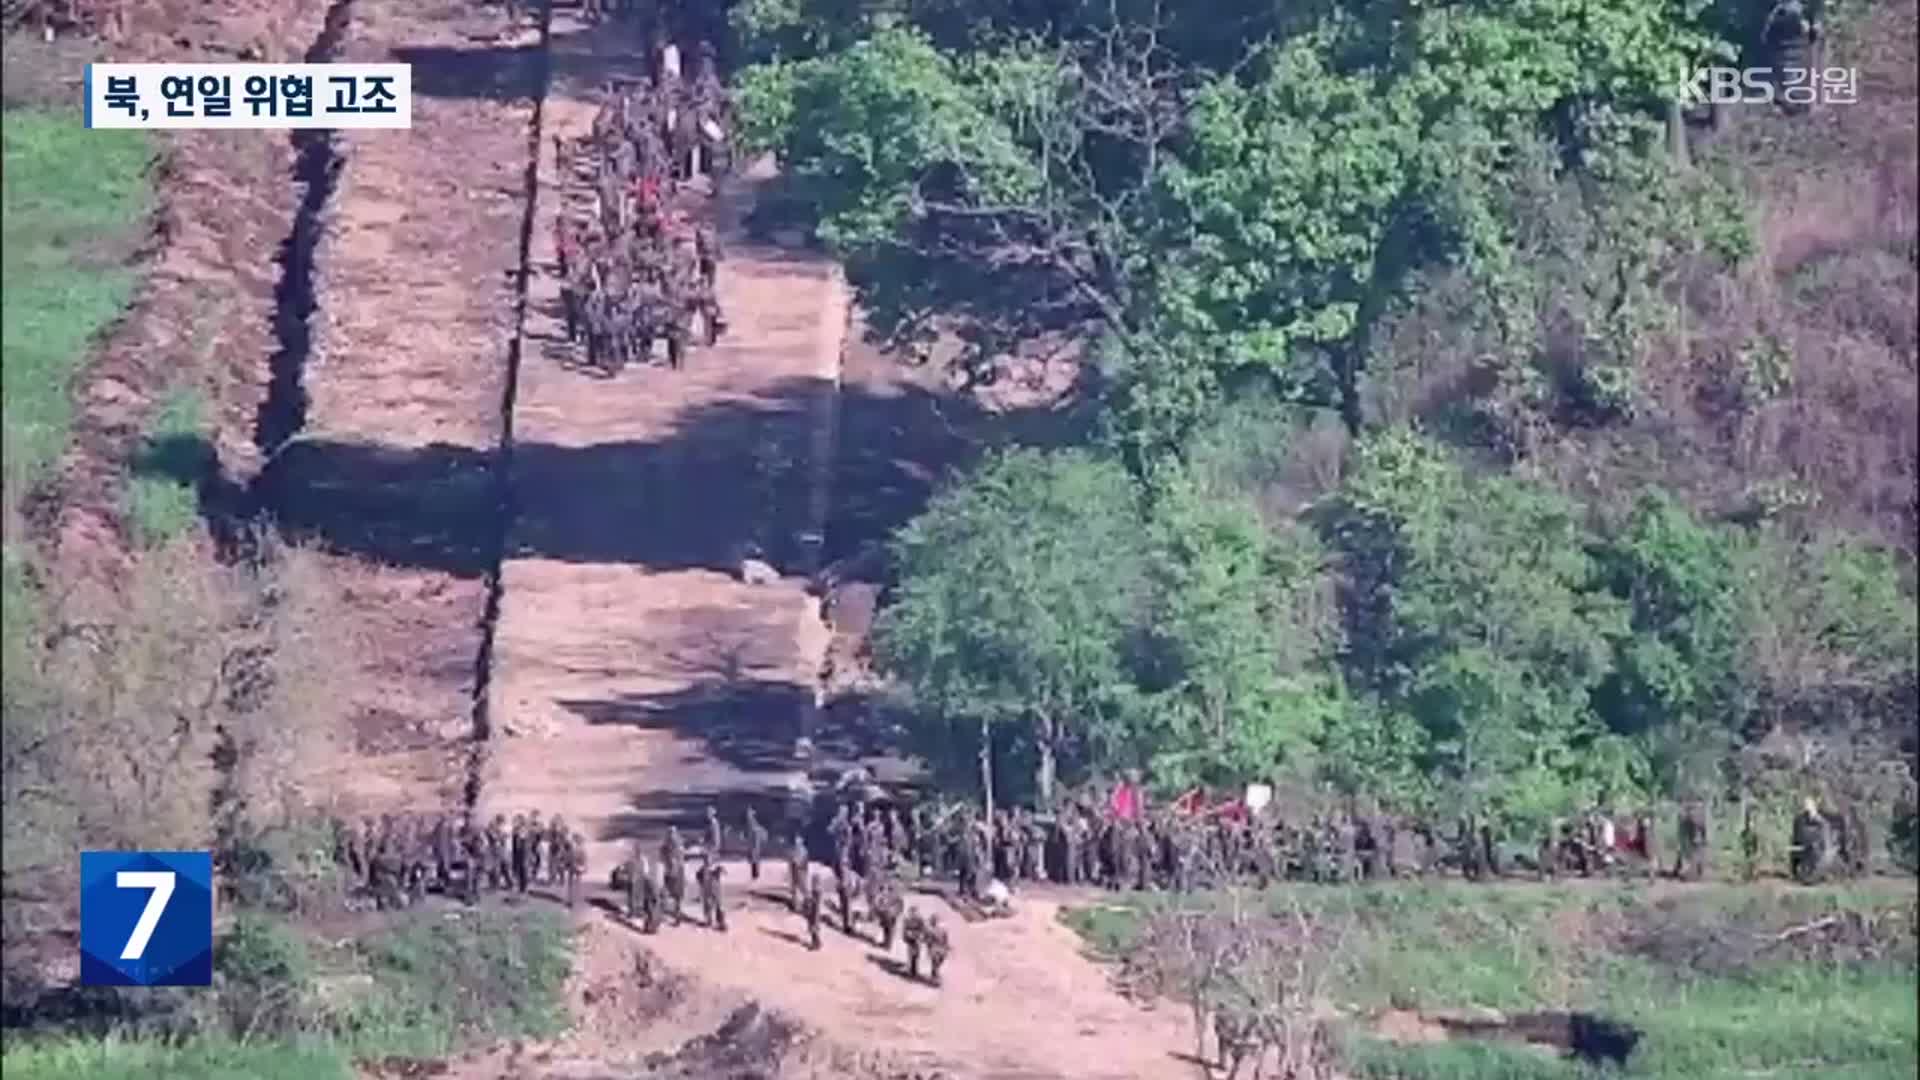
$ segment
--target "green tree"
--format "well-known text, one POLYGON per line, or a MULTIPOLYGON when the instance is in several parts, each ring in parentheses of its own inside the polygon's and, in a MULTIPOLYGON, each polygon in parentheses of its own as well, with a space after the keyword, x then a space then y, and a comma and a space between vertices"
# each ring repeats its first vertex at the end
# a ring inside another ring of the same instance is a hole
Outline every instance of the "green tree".
POLYGON ((1126 732, 1158 783, 1175 788, 1198 783, 1220 786, 1271 778, 1281 765, 1298 764, 1337 715, 1340 704, 1328 666, 1334 630, 1320 601, 1326 585, 1325 557, 1316 537, 1298 525, 1270 531, 1247 499, 1206 490, 1191 477, 1176 472, 1156 485, 1152 519, 1154 602, 1145 693, 1126 732))
MULTIPOLYGON (((1535 817, 1574 796, 1568 785, 1599 783, 1583 766, 1616 757, 1595 723, 1588 696, 1611 671, 1613 643, 1627 630, 1624 606, 1598 586, 1587 535, 1572 506, 1555 494, 1510 477, 1470 475, 1430 441, 1395 431, 1362 442, 1352 474, 1326 520, 1348 574, 1349 670, 1353 680, 1417 722, 1425 740, 1419 761, 1463 799, 1535 817)), ((1612 783, 1637 779, 1610 765, 1612 783)))
POLYGON ((1608 730, 1641 740, 1647 746, 1658 780, 1670 788, 1688 788, 1704 779, 1703 763, 1717 761, 1738 731, 1737 608, 1734 593, 1734 560, 1739 538, 1728 530, 1707 525, 1663 491, 1644 494, 1620 529, 1597 549, 1601 570, 1612 592, 1629 605, 1631 633, 1617 640, 1615 669, 1595 690, 1595 705, 1608 730))
POLYGON ((930 722, 971 721, 981 729, 982 790, 991 801, 995 789, 990 767, 992 730, 1005 728, 1014 746, 1034 760, 1034 794, 1044 803, 1051 801, 1060 752, 1083 741, 1126 703, 1130 685, 1125 659, 1145 613, 1148 580, 1139 506, 1129 477, 1118 465, 1082 451, 1014 450, 996 456, 961 483, 937 497, 925 513, 902 530, 894 545, 900 580, 896 598, 876 622, 875 655, 882 669, 901 678, 930 722))

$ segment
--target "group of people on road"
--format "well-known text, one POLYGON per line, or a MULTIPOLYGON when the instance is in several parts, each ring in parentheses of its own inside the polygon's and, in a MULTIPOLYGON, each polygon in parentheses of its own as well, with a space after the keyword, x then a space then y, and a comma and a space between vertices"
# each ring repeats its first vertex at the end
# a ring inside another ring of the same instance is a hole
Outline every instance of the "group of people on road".
MULTIPOLYGON (((676 927, 684 924, 690 861, 702 911, 700 923, 717 932, 727 932, 726 908, 721 892, 725 832, 715 808, 707 808, 705 844, 691 852, 678 827, 670 825, 654 856, 636 839, 627 860, 612 870, 610 886, 625 897, 626 916, 646 934, 658 933, 664 922, 676 927)), ((856 871, 851 843, 835 843, 831 877, 841 929, 850 937, 861 937, 860 922, 871 919, 877 930, 871 942, 890 955, 897 940, 905 947, 908 977, 920 978, 921 956, 927 957, 927 979, 937 986, 952 945, 938 914, 909 909, 893 858, 865 859, 856 871)), ((821 926, 828 915, 826 897, 828 875, 816 871, 803 835, 795 833, 787 852, 787 908, 804 919, 809 949, 823 948, 821 926)), ((749 879, 758 882, 770 835, 753 808, 747 809, 743 830, 749 879)))
POLYGON ((696 213, 691 215, 683 190, 725 147, 729 108, 711 43, 700 44, 690 73, 683 73, 678 45, 669 42, 656 48, 654 70, 644 82, 608 85, 587 137, 576 139, 554 136, 555 167, 564 199, 555 221, 555 252, 568 342, 584 342, 589 363, 613 374, 630 362, 651 360, 656 342, 664 340, 670 366, 681 367, 698 322, 710 347, 727 328, 717 297, 717 270, 722 254, 715 228, 696 213))
POLYGON ((535 883, 563 887, 570 907, 578 904, 580 882, 586 870, 585 839, 579 832, 569 830, 560 815, 545 823, 537 811, 508 818, 498 814, 482 828, 472 817, 392 814, 364 818, 357 828, 337 816, 331 822, 333 859, 350 874, 350 884, 364 890, 381 910, 404 907, 422 900, 430 889, 474 903, 488 889, 526 894, 535 883))
MULTIPOLYGON (((845 851, 854 868, 908 862, 927 874, 954 880, 962 897, 986 903, 991 883, 1031 881, 1130 889, 1190 890, 1238 880, 1334 883, 1457 874, 1470 881, 1500 880, 1519 873, 1539 878, 1665 874, 1679 880, 1702 880, 1710 874, 1710 814, 1703 802, 1687 802, 1677 809, 1671 859, 1662 850, 1654 811, 1620 817, 1596 810, 1577 819, 1555 819, 1540 833, 1537 845, 1518 844, 1490 815, 1464 814, 1448 829, 1423 818, 1362 810, 1285 815, 1270 807, 1256 814, 1234 803, 1213 812, 1165 808, 1120 814, 1086 797, 1045 815, 1022 808, 980 814, 969 804, 919 804, 903 815, 896 806, 839 812, 828 829, 835 852, 845 851)), ((1868 873, 1872 840, 1857 804, 1826 813, 1811 799, 1794 825, 1787 870, 1800 882, 1868 873)), ((1750 802, 1742 814, 1740 875, 1750 879, 1761 872, 1763 828, 1758 808, 1750 802)))

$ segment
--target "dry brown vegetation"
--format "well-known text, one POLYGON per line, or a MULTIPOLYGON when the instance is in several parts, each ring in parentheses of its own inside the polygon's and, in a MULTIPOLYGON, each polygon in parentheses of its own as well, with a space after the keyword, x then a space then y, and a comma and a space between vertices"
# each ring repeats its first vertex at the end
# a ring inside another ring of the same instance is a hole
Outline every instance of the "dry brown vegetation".
POLYGON ((88 584, 50 597, 49 609, 35 613, 37 633, 12 635, 5 679, 7 734, 4 759, 6 976, 8 992, 29 992, 49 973, 43 948, 72 941, 78 849, 215 847, 225 856, 257 843, 260 833, 298 822, 312 793, 299 790, 299 766, 342 738, 345 720, 336 687, 353 654, 350 626, 330 610, 311 554, 264 542, 261 557, 251 565, 223 566, 211 560, 201 543, 184 537, 138 558, 122 590, 88 584))
POLYGON ((1606 361, 1579 332, 1602 321, 1592 305, 1611 296, 1592 268, 1628 258, 1585 230, 1590 203, 1570 188, 1541 194, 1542 259, 1527 268, 1546 281, 1536 383, 1518 387, 1489 374, 1482 359, 1498 347, 1493 332, 1461 317, 1479 302, 1465 274, 1438 277, 1385 331, 1370 400, 1383 418, 1475 423, 1472 441, 1488 441, 1603 511, 1628 504, 1639 489, 1662 485, 1713 516, 1780 520, 1802 534, 1846 531, 1913 553, 1920 544, 1915 501, 1920 478, 1915 295, 1920 288, 1920 149, 1912 107, 1915 96, 1916 9, 1911 3, 1864 6, 1836 29, 1827 62, 1860 68, 1859 102, 1792 117, 1759 106, 1729 109, 1721 131, 1697 135, 1694 175, 1679 183, 1730 189, 1744 208, 1751 251, 1734 265, 1722 263, 1698 233, 1713 222, 1695 222, 1695 245, 1650 268, 1664 310, 1653 313, 1632 357, 1630 398, 1615 409, 1596 408, 1580 380, 1606 361))

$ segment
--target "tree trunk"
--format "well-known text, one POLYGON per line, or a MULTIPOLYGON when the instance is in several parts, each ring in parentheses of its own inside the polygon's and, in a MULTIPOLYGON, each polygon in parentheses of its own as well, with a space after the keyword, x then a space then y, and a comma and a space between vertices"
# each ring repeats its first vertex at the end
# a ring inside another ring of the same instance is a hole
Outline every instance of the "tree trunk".
POLYGON ((991 729, 990 722, 983 718, 981 721, 979 759, 982 790, 986 816, 989 822, 992 818, 994 809, 993 788, 991 729))
POLYGON ((1668 104, 1666 117, 1669 145, 1669 153, 1674 166, 1683 172, 1691 168, 1686 126, 1680 103, 1676 100, 1668 104))
POLYGON ((1038 761, 1036 769, 1036 791, 1040 809, 1051 809, 1053 805, 1055 772, 1055 761, 1054 742, 1051 723, 1043 722, 1038 743, 1038 761))

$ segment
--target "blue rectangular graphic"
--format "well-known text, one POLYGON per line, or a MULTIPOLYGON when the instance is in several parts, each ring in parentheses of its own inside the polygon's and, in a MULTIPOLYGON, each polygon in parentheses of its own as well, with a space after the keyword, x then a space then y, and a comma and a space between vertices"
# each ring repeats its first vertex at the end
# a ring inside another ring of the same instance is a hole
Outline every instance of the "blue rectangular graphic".
POLYGON ((212 853, 204 851, 156 851, 114 852, 88 851, 81 854, 81 982, 85 985, 210 985, 212 971, 212 853))

